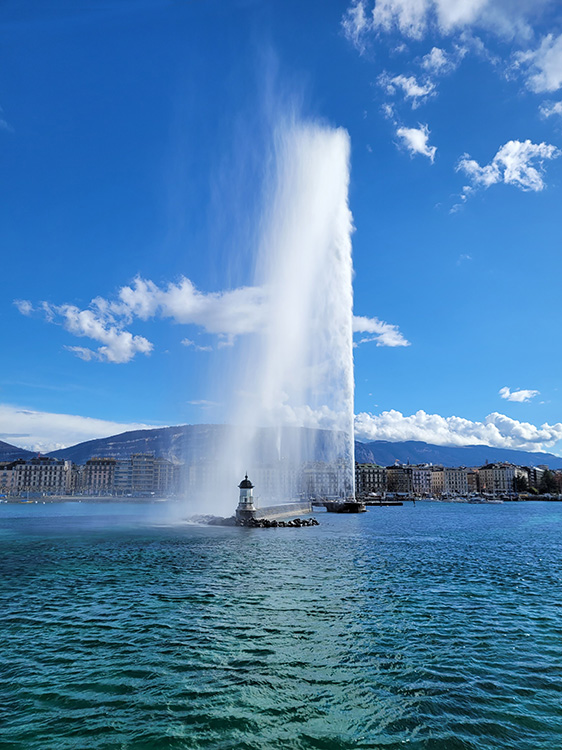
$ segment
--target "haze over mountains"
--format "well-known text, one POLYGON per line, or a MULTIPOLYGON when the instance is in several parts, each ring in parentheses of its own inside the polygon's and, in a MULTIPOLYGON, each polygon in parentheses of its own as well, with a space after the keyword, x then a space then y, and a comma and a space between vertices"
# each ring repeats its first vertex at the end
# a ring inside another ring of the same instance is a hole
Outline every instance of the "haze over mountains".
MULTIPOLYGON (((171 427, 130 431, 105 438, 85 442, 46 454, 52 457, 69 460, 81 465, 92 457, 111 456, 120 459, 128 458, 132 453, 151 452, 173 461, 192 463, 206 459, 219 461, 224 437, 227 431, 235 428, 222 425, 184 425, 171 427)), ((356 460, 361 463, 371 462, 386 466, 398 462, 441 464, 445 466, 478 466, 488 462, 507 461, 518 465, 535 466, 545 464, 552 469, 562 468, 562 458, 549 453, 539 453, 482 446, 437 446, 418 441, 393 442, 377 441, 366 443, 355 441, 356 460)), ((295 450, 302 451, 303 460, 323 460, 327 449, 329 432, 321 430, 300 430, 296 428, 285 428, 282 433, 286 439, 282 443, 282 455, 291 460, 296 460, 295 450), (298 432, 299 441, 294 439, 298 432)), ((0 460, 11 460, 33 457, 37 454, 0 441, 0 460)), ((263 457, 275 455, 274 448, 277 434, 264 429, 258 434, 263 457)))

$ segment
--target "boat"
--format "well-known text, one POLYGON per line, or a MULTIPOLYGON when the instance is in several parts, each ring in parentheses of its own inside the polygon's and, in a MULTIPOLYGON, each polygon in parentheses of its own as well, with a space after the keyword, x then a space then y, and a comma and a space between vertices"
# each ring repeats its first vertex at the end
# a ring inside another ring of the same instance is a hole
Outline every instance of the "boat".
POLYGON ((327 512, 338 513, 357 513, 366 512, 366 507, 364 503, 353 500, 348 500, 344 501, 325 501, 324 504, 327 512))

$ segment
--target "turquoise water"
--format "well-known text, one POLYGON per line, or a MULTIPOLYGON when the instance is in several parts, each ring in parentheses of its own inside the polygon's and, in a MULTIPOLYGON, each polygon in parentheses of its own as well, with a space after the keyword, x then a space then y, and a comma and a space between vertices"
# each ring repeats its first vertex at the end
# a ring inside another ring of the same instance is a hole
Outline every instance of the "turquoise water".
POLYGON ((202 748, 288 748, 485 749, 549 750, 562 747, 562 503, 518 503, 493 506, 417 503, 415 507, 376 508, 357 516, 318 515, 321 525, 315 528, 258 530, 174 525, 167 520, 165 504, 80 504, 0 506, 0 747, 51 750, 202 748))

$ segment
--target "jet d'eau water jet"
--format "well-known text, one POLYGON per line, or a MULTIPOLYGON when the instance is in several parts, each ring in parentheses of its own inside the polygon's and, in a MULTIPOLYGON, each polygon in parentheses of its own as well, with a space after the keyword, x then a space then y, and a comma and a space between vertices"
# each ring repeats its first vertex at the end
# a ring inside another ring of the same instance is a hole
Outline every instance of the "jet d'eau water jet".
POLYGON ((313 122, 293 122, 278 129, 273 140, 273 171, 265 190, 265 205, 252 275, 253 284, 266 292, 257 331, 238 340, 234 370, 224 375, 230 425, 213 465, 192 467, 193 488, 200 505, 223 513, 233 509, 233 490, 247 471, 256 487, 256 500, 261 506, 302 498, 344 499, 354 495, 352 292, 352 218, 348 205, 350 143, 347 132, 313 122))

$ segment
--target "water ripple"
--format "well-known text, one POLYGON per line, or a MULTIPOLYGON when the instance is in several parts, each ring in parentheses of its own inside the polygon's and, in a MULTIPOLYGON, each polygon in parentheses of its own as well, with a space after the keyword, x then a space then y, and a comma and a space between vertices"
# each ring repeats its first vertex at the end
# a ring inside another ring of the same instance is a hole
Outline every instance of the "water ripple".
MULTIPOLYGON (((481 507, 418 504, 417 508, 375 509, 361 517, 321 516, 322 526, 312 529, 251 530, 162 526, 140 520, 104 526, 101 519, 49 517, 49 506, 34 506, 15 518, 1 517, 6 530, 0 550, 2 631, 0 685, 0 748, 10 749, 97 750, 283 748, 293 750, 409 747, 418 750, 544 750, 562 747, 561 537, 562 507, 545 504, 481 507)), ((107 507, 95 506, 92 513, 112 512, 107 507)))

